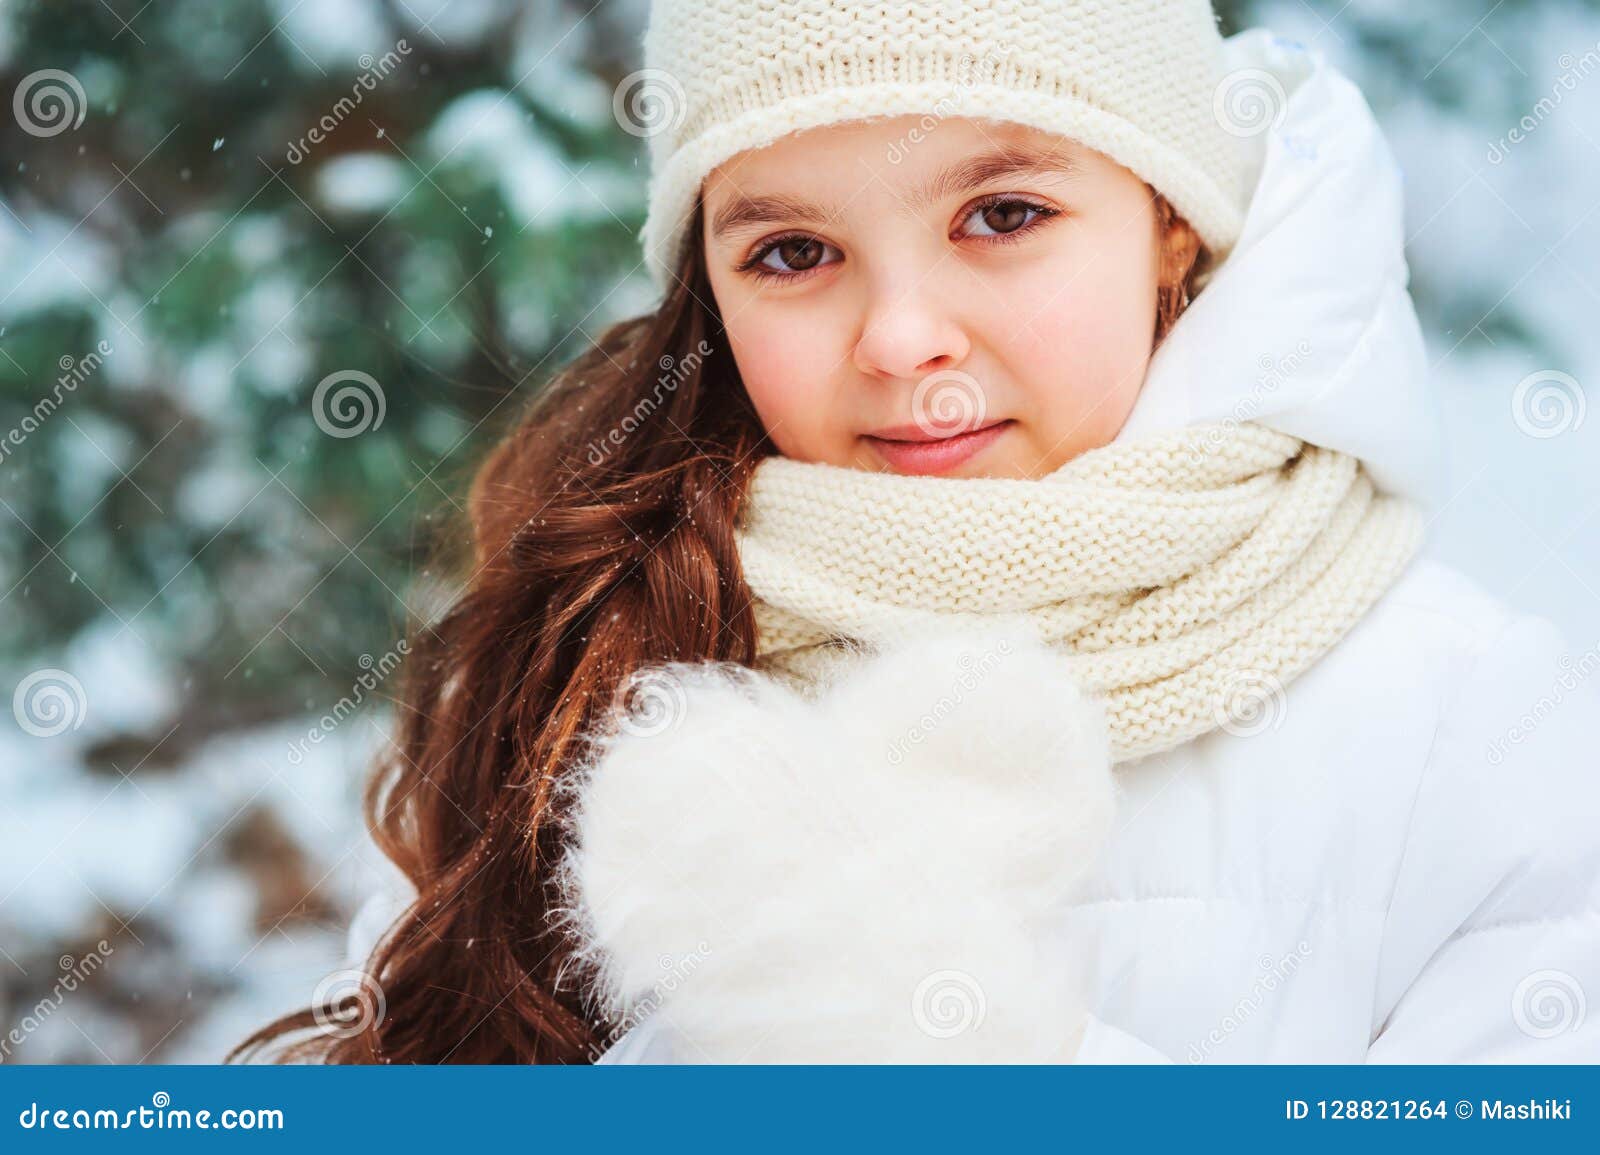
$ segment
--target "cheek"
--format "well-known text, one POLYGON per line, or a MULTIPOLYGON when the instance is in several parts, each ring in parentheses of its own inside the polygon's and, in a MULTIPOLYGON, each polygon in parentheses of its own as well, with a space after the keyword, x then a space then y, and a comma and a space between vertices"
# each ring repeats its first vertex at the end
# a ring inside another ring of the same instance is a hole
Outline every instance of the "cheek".
POLYGON ((1039 278, 1039 283, 1025 286, 1015 299, 1039 302, 1022 315, 1028 323, 1008 322, 1016 336, 1010 344, 1010 371, 1028 390, 1030 408, 1053 427, 1067 423, 1116 434, 1138 394, 1151 351, 1156 314, 1156 281, 1153 250, 1127 245, 1054 278, 1039 278))
POLYGON ((764 318, 747 309, 726 325, 737 367, 759 417, 780 451, 793 456, 817 439, 826 423, 828 403, 825 393, 836 363, 813 328, 778 318, 764 318))

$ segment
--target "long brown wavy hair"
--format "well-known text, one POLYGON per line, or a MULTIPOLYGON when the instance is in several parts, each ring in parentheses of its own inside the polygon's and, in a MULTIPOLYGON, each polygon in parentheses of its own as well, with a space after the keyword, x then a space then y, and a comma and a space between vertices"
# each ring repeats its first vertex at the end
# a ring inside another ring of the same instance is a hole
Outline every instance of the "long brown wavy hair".
MULTIPOLYGON (((564 849, 560 785, 581 759, 585 741, 635 670, 660 661, 755 661, 756 639, 751 594, 743 579, 733 532, 740 501, 753 466, 772 451, 733 362, 704 264, 698 205, 678 273, 655 312, 614 325, 548 384, 475 474, 467 510, 474 551, 458 597, 440 618, 416 624, 400 684, 397 732, 367 785, 364 813, 375 840, 417 888, 417 898, 378 943, 366 964, 367 987, 276 1020, 252 1034, 228 1056, 336 1062, 590 1063, 616 1039, 618 1027, 601 1019, 577 976, 552 878, 564 849)), ((1164 246, 1155 340, 1159 341, 1186 305, 1199 268, 1200 244, 1187 224, 1152 190, 1164 246)))

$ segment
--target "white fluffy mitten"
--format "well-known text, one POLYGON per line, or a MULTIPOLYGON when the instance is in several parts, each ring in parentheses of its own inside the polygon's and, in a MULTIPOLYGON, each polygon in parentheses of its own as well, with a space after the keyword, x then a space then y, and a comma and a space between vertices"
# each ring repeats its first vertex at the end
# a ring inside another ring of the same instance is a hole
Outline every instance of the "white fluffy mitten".
POLYGON ((623 1021, 662 1015, 684 1062, 1064 1062, 1076 1053, 1086 1017, 1081 995, 1063 959, 1043 952, 1039 930, 1051 909, 1095 861, 1110 832, 1115 797, 1103 709, 1069 677, 1064 659, 1019 625, 1000 632, 943 634, 896 645, 862 661, 813 698, 802 697, 776 680, 734 666, 676 664, 654 667, 637 676, 633 692, 654 704, 596 741, 595 755, 575 786, 573 844, 562 873, 574 920, 610 1015, 623 1021))

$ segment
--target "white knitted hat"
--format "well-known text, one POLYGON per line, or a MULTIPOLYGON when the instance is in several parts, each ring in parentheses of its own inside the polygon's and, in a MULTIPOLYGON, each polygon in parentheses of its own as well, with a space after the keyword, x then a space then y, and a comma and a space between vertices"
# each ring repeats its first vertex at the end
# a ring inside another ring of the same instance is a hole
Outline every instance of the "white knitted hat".
POLYGON ((676 265, 701 184, 708 172, 741 151, 762 147, 789 133, 840 121, 918 113, 1001 119, 1068 137, 1108 155, 1162 192, 1220 260, 1240 233, 1245 197, 1238 137, 1226 120, 1220 34, 1209 0, 653 0, 644 46, 645 67, 619 89, 615 107, 625 127, 649 138, 651 169, 648 215, 641 238, 654 282, 665 287, 676 265))

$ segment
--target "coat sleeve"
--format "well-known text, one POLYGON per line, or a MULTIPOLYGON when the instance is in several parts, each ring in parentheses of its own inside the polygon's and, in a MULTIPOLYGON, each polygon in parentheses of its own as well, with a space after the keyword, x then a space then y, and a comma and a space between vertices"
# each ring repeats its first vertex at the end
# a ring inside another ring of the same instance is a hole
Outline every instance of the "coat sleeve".
POLYGON ((1600 646, 1577 655, 1548 621, 1523 614, 1512 619, 1470 658, 1441 710, 1439 725, 1419 787, 1385 926, 1368 1059, 1370 1063, 1600 1063, 1600 1022, 1586 1004, 1600 993, 1600 646))

